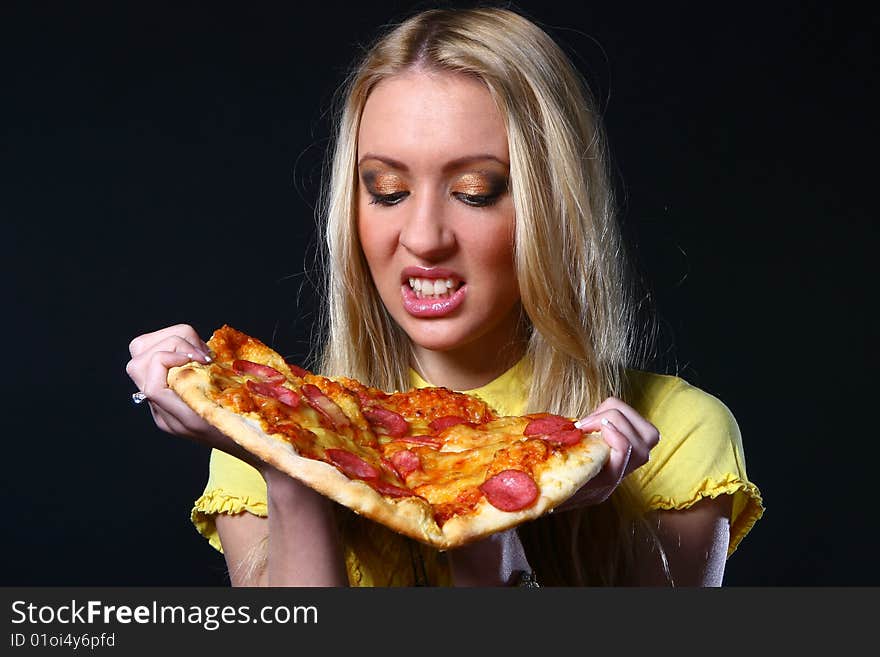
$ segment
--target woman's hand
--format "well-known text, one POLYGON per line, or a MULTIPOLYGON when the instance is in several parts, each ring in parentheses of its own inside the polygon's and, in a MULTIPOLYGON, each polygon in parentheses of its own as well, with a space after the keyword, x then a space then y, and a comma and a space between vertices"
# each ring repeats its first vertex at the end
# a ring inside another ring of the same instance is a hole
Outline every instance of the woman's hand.
POLYGON ((190 325, 180 324, 135 337, 129 345, 131 359, 126 366, 126 371, 137 387, 146 397, 155 423, 161 431, 192 439, 205 446, 222 450, 250 464, 262 472, 267 464, 249 453, 209 424, 197 414, 172 390, 167 385, 167 375, 170 368, 192 361, 203 363, 211 362, 210 349, 190 325))
POLYGON ((191 326, 180 324, 136 337, 130 344, 131 359, 126 367, 127 373, 147 399, 156 425, 163 431, 192 439, 200 444, 226 452, 251 465, 260 472, 267 485, 268 520, 246 513, 232 515, 218 514, 217 526, 233 584, 239 585, 269 585, 326 586, 347 584, 343 557, 330 501, 298 481, 279 471, 245 450, 200 417, 167 386, 168 369, 192 361, 211 363, 210 350, 191 326), (253 555, 262 551, 266 558, 264 565, 253 555), (253 562, 258 568, 245 567, 253 562))
POLYGON ((586 484, 568 500, 557 508, 560 512, 583 506, 598 504, 606 500, 626 476, 648 461, 650 452, 660 439, 660 435, 656 427, 646 420, 631 407, 616 397, 609 397, 596 408, 591 414, 577 421, 574 426, 584 431, 600 431, 603 438, 611 449, 610 458, 600 473, 586 484))

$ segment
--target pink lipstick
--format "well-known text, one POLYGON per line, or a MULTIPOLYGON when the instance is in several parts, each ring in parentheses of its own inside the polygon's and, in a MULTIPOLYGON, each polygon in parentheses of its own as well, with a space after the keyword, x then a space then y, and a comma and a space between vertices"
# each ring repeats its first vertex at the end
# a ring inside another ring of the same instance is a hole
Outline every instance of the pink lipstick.
POLYGON ((450 269, 438 267, 413 267, 404 268, 401 275, 401 292, 404 309, 414 317, 423 318, 437 318, 451 315, 465 300, 467 287, 460 275, 450 269))

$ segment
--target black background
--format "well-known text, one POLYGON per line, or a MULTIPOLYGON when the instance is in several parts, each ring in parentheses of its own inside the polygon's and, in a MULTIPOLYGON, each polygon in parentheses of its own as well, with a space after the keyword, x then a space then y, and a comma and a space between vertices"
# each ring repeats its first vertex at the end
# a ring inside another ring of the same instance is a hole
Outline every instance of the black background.
MULTIPOLYGON (((4 3, 0 6, 2 279, 6 298, 3 334, 3 540, 3 585, 223 585, 224 562, 193 529, 187 514, 206 481, 207 452, 155 429, 147 409, 130 404, 133 388, 124 371, 131 337, 176 322, 192 323, 205 337, 225 321, 266 340, 290 357, 303 359, 309 351, 312 306, 313 211, 327 138, 329 101, 352 59, 382 24, 401 18, 417 6, 407 2, 351 3, 324 1, 314 6, 295 3, 4 3)), ((870 211, 877 191, 874 138, 877 15, 816 4, 543 3, 523 1, 515 5, 547 28, 575 58, 600 100, 619 177, 622 217, 641 268, 652 284, 662 327, 658 368, 678 373, 727 402, 743 431, 749 473, 764 495, 768 511, 727 564, 728 585, 880 585, 873 483, 877 457, 873 393, 876 229, 870 211)))

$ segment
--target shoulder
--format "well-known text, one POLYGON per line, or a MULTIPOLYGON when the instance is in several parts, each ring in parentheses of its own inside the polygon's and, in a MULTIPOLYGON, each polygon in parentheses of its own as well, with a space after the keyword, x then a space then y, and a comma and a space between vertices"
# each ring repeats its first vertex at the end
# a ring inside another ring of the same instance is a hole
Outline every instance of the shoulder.
POLYGON ((626 379, 625 400, 644 417, 660 428, 662 433, 664 428, 673 429, 678 433, 688 430, 700 429, 725 434, 740 434, 733 412, 720 399, 679 377, 638 370, 626 370, 626 379))
POLYGON ((638 485, 644 509, 650 511, 688 509, 704 498, 714 499, 721 495, 732 495, 728 554, 732 553, 757 520, 763 515, 763 502, 759 489, 748 479, 742 436, 737 422, 731 410, 718 398, 679 377, 628 369, 625 400, 644 417, 658 428, 662 439, 651 453, 650 460, 632 474, 633 478, 638 485))
POLYGON ((662 439, 651 454, 651 460, 641 473, 647 477, 659 475, 661 471, 713 472, 715 476, 726 476, 722 472, 746 473, 742 437, 739 426, 731 410, 718 398, 679 377, 634 370, 627 371, 626 401, 641 415, 657 428, 662 439))

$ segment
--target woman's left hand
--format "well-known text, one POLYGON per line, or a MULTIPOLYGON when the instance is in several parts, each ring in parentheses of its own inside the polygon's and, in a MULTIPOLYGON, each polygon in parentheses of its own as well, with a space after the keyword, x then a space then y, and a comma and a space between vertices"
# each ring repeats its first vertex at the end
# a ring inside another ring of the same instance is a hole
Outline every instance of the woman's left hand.
POLYGON ((648 461, 650 452, 660 439, 659 431, 630 406, 615 397, 609 397, 598 406, 592 413, 576 422, 575 426, 584 431, 599 431, 611 450, 610 458, 600 473, 581 488, 568 500, 556 509, 560 512, 583 506, 598 504, 606 500, 626 476, 648 461))

